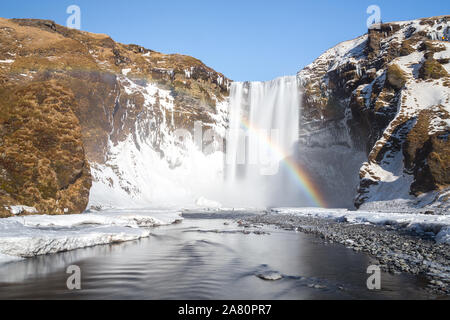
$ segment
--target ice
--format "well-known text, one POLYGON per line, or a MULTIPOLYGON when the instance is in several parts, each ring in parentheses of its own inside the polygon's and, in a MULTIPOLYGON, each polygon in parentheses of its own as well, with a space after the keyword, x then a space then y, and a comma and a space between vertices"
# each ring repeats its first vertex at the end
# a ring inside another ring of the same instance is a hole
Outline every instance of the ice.
POLYGON ((37 213, 37 209, 33 207, 31 207, 20 205, 16 205, 18 206, 10 206, 4 207, 12 213, 10 214, 16 215, 24 213, 27 213, 32 214, 37 213))
POLYGON ((180 212, 172 210, 158 210, 143 209, 139 210, 111 210, 96 214, 90 213, 78 215, 46 216, 28 216, 14 217, 0 220, 0 263, 10 262, 17 259, 55 253, 100 245, 136 240, 150 236, 150 227, 168 225, 182 220, 180 212))

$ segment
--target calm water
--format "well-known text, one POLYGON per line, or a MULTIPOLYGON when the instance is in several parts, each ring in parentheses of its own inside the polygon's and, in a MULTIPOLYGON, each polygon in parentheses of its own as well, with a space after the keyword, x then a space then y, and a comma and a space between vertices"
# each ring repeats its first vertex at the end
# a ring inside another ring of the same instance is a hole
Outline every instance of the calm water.
POLYGON ((0 267, 0 299, 236 299, 378 299, 382 298, 397 299, 416 299, 433 298, 425 292, 426 281, 422 278, 404 275, 382 274, 382 290, 377 293, 366 289, 366 268, 374 262, 366 255, 354 252, 342 246, 323 244, 318 238, 304 234, 267 227, 258 230, 268 231, 270 235, 242 234, 242 229, 230 221, 215 219, 187 219, 181 224, 153 229, 151 238, 123 244, 103 246, 35 258, 0 267), (70 291, 65 287, 68 275, 64 272, 69 265, 78 265, 82 271, 82 291, 70 291), (255 275, 266 271, 277 271, 285 277, 278 281, 265 281, 255 275), (310 288, 318 284, 320 288, 310 288))

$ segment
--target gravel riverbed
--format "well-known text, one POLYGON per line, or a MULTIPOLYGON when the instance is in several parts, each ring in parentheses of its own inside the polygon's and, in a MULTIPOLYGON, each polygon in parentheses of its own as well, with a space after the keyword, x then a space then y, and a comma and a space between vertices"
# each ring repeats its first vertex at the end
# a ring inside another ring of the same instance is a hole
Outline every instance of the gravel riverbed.
POLYGON ((338 243, 359 252, 365 252, 377 259, 382 270, 394 273, 406 272, 413 274, 425 274, 430 281, 429 286, 430 291, 440 294, 450 295, 450 244, 437 244, 431 236, 421 236, 408 231, 389 226, 383 226, 343 223, 325 219, 284 215, 267 214, 248 217, 238 222, 240 226, 245 227, 261 224, 275 225, 284 229, 317 235, 325 241, 331 243, 338 243))

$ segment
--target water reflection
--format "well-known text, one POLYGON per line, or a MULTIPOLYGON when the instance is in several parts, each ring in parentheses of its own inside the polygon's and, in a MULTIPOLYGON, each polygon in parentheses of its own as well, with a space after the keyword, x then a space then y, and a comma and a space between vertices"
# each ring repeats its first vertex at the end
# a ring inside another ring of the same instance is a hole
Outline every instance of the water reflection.
POLYGON ((367 255, 357 253, 337 245, 325 245, 312 236, 266 227, 270 235, 244 234, 236 224, 224 225, 224 220, 212 219, 186 219, 182 224, 154 229, 151 238, 117 245, 102 246, 35 258, 6 265, 0 267, 0 298, 5 299, 151 299, 337 299, 362 299, 399 298, 414 299, 431 298, 424 290, 425 280, 414 276, 382 274, 383 291, 369 292, 366 287, 366 267, 374 263, 367 255), (79 265, 82 271, 82 291, 68 291, 65 286, 68 275, 64 272, 69 265, 79 265), (275 271, 285 276, 281 281, 263 281, 255 275, 267 271, 275 271))

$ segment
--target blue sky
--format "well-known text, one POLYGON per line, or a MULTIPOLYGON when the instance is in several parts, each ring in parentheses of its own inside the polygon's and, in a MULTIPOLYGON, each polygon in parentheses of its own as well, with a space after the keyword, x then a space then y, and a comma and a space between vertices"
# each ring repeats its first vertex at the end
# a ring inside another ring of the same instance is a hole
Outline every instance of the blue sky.
POLYGON ((269 80, 279 76, 294 74, 316 58, 327 49, 342 41, 356 37, 367 32, 366 21, 369 16, 366 12, 367 6, 375 4, 381 7, 382 21, 397 21, 439 15, 450 14, 450 1, 436 0, 383 1, 379 0, 312 0, 308 1, 296 0, 227 0, 223 1, 211 0, 130 0, 126 1, 96 0, 41 0, 37 1, 23 0, 14 0, 1 3, 0 16, 6 18, 43 18, 55 20, 59 24, 65 25, 67 19, 66 8, 73 4, 80 6, 82 14, 82 30, 110 35, 114 40, 124 43, 136 43, 150 49, 167 53, 178 53, 190 55, 200 59, 206 64, 236 81, 255 80, 269 80))

